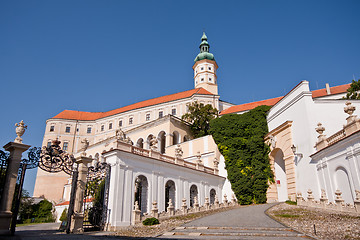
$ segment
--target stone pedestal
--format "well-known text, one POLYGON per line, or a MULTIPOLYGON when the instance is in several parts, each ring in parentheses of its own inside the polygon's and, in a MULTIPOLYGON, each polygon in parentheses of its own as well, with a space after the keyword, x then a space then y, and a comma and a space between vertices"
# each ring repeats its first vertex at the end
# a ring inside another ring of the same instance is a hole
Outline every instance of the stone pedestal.
POLYGON ((159 217, 157 205, 157 203, 155 200, 152 204, 152 206, 151 213, 152 217, 157 218, 159 217))
POLYGON ((132 225, 136 225, 134 224, 141 222, 141 209, 140 211, 138 203, 136 200, 133 212, 133 218, 132 225))
POLYGON ((84 218, 83 211, 83 203, 86 185, 86 180, 88 169, 87 165, 92 162, 92 158, 91 158, 84 156, 80 156, 76 158, 76 162, 78 165, 78 178, 75 197, 74 208, 74 216, 73 214, 70 230, 73 233, 82 233, 83 231, 83 222, 84 218))
POLYGON ((169 199, 167 210, 167 211, 169 215, 170 216, 174 216, 175 214, 175 208, 172 203, 172 199, 169 199))
POLYGON ((209 198, 207 197, 205 197, 205 201, 204 206, 205 206, 205 210, 209 210, 210 208, 209 198))
POLYGON ((184 198, 183 197, 182 202, 181 210, 184 215, 188 213, 188 207, 187 209, 186 199, 184 198))
POLYGON ((11 219, 12 214, 11 209, 16 183, 18 171, 20 164, 23 152, 27 150, 31 146, 20 143, 10 142, 4 146, 5 150, 10 152, 8 167, 7 173, 4 186, 3 193, 0 205, 0 235, 10 234, 10 230, 9 230, 11 219))

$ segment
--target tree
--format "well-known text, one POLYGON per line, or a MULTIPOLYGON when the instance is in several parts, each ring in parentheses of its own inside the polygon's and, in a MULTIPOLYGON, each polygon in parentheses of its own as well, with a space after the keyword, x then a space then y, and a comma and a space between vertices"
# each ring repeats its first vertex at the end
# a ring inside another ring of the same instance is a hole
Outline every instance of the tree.
POLYGON ((59 220, 63 222, 63 221, 67 221, 67 214, 68 216, 67 208, 64 208, 64 209, 59 219, 59 220))
POLYGON ((352 82, 350 86, 347 90, 347 93, 345 98, 348 99, 360 99, 360 92, 359 94, 360 88, 360 78, 358 81, 352 80, 352 82))
POLYGON ((208 135, 210 126, 210 121, 218 116, 218 111, 215 107, 214 109, 210 104, 205 105, 202 103, 195 102, 191 103, 193 104, 188 105, 188 112, 182 116, 182 119, 189 123, 190 124, 190 128, 192 132, 194 137, 196 138, 208 135))
POLYGON ((30 196, 29 192, 23 188, 21 200, 19 208, 19 212, 20 222, 22 222, 26 219, 30 219, 32 217, 33 213, 33 205, 34 201, 30 196))
POLYGON ((268 155, 270 150, 268 145, 265 144, 264 137, 268 132, 266 114, 270 107, 268 106, 260 106, 248 112, 240 115, 236 114, 230 114, 215 119, 210 122, 210 132, 218 146, 219 150, 225 159, 225 164, 231 186, 240 204, 262 203, 266 203, 266 194, 268 186, 268 181, 273 182, 273 174, 271 170, 268 155))

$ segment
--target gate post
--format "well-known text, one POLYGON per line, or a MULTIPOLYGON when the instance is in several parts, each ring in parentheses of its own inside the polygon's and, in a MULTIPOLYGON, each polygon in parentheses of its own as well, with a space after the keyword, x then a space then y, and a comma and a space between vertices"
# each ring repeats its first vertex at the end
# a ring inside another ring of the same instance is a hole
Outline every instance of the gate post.
POLYGON ((77 182, 75 198, 74 207, 74 212, 73 219, 71 222, 71 226, 70 231, 73 233, 82 233, 83 231, 83 222, 84 218, 83 207, 84 196, 86 185, 86 180, 88 169, 87 165, 92 162, 93 159, 88 157, 82 156, 80 156, 76 158, 76 162, 78 165, 78 178, 77 182))
POLYGON ((17 178, 19 168, 23 152, 27 150, 31 146, 23 144, 21 141, 16 141, 14 142, 10 142, 3 146, 5 150, 10 152, 8 167, 3 193, 1 198, 0 209, 0 235, 11 234, 9 229, 12 215, 11 209, 17 178))

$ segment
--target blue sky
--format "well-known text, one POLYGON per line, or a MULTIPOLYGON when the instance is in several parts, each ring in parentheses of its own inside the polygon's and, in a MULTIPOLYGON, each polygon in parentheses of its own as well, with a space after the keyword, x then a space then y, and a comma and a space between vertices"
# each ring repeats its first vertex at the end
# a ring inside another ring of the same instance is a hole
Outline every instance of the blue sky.
MULTIPOLYGON (((218 75, 219 93, 222 100, 237 104, 255 101, 284 95, 302 80, 309 80, 311 89, 325 88, 325 82, 333 86, 348 83, 354 78, 360 79, 360 19, 360 1, 307 1, 269 0, 235 1, 84 1, 0 1, 0 70, 2 110, 0 120, 0 144, 4 145, 16 137, 14 124, 22 120, 29 126, 23 138, 25 144, 40 146, 44 132, 45 121, 65 109, 88 111, 106 111, 147 99, 193 89, 193 61, 199 50, 200 39, 204 28, 212 51, 219 66, 218 75)), ((32 193, 36 173, 33 169, 27 175, 24 187, 32 193)))

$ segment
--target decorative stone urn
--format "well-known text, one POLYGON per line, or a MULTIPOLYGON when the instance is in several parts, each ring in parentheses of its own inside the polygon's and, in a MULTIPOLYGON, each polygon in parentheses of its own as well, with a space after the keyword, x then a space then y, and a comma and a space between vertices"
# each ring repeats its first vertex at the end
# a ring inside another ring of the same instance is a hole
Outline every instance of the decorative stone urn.
POLYGON ((25 133, 25 129, 27 129, 27 125, 24 124, 23 120, 21 120, 21 122, 15 124, 16 128, 16 131, 17 137, 16 137, 14 142, 18 143, 22 143, 22 139, 21 136, 25 133))

